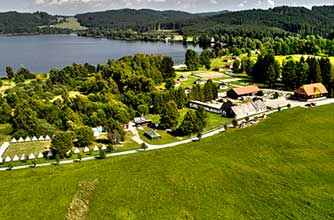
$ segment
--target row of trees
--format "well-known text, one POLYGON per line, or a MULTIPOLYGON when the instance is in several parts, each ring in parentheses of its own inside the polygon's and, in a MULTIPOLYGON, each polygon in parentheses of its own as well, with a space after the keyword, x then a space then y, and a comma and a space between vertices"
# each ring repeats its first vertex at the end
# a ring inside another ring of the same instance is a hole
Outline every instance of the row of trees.
POLYGON ((204 85, 202 88, 200 85, 194 85, 189 95, 189 99, 193 100, 204 101, 204 102, 214 100, 218 98, 218 88, 212 80, 208 80, 204 85))

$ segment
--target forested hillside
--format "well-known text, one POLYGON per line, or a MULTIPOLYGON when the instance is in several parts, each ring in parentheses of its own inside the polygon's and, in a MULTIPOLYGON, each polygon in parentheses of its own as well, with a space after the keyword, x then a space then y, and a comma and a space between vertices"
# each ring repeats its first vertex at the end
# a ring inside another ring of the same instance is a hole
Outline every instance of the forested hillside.
POLYGON ((0 33, 4 34, 19 33, 30 33, 39 32, 40 30, 39 26, 42 26, 49 25, 57 23, 57 18, 44 12, 26 13, 10 12, 6 12, 4 13, 0 13, 0 33))

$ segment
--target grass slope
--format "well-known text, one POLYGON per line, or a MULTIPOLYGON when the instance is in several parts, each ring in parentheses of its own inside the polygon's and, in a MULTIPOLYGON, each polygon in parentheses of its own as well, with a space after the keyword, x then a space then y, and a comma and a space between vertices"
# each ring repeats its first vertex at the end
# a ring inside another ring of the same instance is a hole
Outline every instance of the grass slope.
POLYGON ((88 212, 88 219, 238 219, 330 219, 334 218, 334 150, 333 122, 334 114, 334 105, 309 109, 296 108, 276 114, 254 127, 238 130, 232 130, 217 136, 199 142, 173 148, 97 161, 73 164, 64 166, 5 172, 1 173, 0 192, 0 219, 63 219, 72 200, 79 188, 80 182, 97 180, 96 190, 90 202, 90 208, 88 212))

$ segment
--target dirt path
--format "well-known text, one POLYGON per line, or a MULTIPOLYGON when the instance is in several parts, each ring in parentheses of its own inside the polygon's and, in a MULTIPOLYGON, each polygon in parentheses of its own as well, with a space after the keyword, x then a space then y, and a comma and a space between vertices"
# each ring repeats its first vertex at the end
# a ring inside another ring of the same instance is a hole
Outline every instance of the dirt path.
POLYGON ((69 220, 83 220, 87 219, 87 212, 88 214, 90 200, 92 197, 96 188, 97 183, 97 179, 93 181, 84 181, 79 184, 79 188, 72 200, 68 209, 68 211, 66 215, 66 219, 69 220))

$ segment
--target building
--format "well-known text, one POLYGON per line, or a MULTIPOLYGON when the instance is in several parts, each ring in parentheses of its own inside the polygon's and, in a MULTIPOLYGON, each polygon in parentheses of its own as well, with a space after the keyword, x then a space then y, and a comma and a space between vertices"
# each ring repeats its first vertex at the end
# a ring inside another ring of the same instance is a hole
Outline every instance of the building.
POLYGON ((94 137, 97 137, 101 135, 103 131, 103 127, 101 126, 97 127, 93 127, 92 129, 94 134, 94 137))
POLYGON ((205 84, 205 80, 204 80, 200 78, 198 79, 193 83, 197 85, 205 84))
POLYGON ((224 62, 230 62, 230 59, 228 58, 224 58, 224 62))
POLYGON ((248 96, 253 96, 258 94, 258 93, 262 91, 255 85, 252 85, 248 86, 237 88, 232 89, 227 92, 227 96, 230 98, 235 99, 237 99, 241 97, 248 96))
POLYGON ((150 120, 148 120, 143 117, 136 117, 138 118, 134 118, 134 122, 136 126, 148 126, 153 122, 150 120))
POLYGON ((233 64, 231 63, 227 63, 226 65, 225 63, 225 68, 227 68, 231 69, 233 66, 233 64))
POLYGON ((157 132, 153 130, 148 130, 150 131, 146 131, 144 134, 146 137, 152 140, 161 139, 161 137, 157 132))
POLYGON ((191 93, 192 89, 192 87, 186 87, 184 90, 185 94, 187 94, 191 93))
POLYGON ((223 68, 220 66, 215 66, 214 68, 213 66, 213 71, 215 71, 219 72, 223 71, 223 68))
POLYGON ((267 107, 265 103, 264 102, 260 100, 255 100, 257 101, 252 101, 237 105, 233 106, 233 104, 230 108, 230 115, 227 117, 232 117, 238 119, 247 117, 258 114, 263 113, 267 111, 267 107))
POLYGON ((314 83, 316 84, 310 84, 304 85, 299 88, 295 91, 295 97, 298 99, 304 100, 315 99, 325 97, 328 95, 328 91, 323 84, 319 83, 314 83))
POLYGON ((188 106, 193 109, 199 109, 201 107, 208 112, 214 113, 216 114, 220 114, 220 116, 223 112, 222 109, 223 103, 215 103, 217 104, 211 103, 206 103, 198 101, 192 100, 190 102, 189 100, 188 106))
POLYGON ((184 81, 188 80, 188 77, 184 75, 182 75, 177 79, 180 81, 184 81))
POLYGON ((222 82, 220 82, 218 86, 218 89, 227 89, 228 87, 228 85, 226 83, 222 82))

